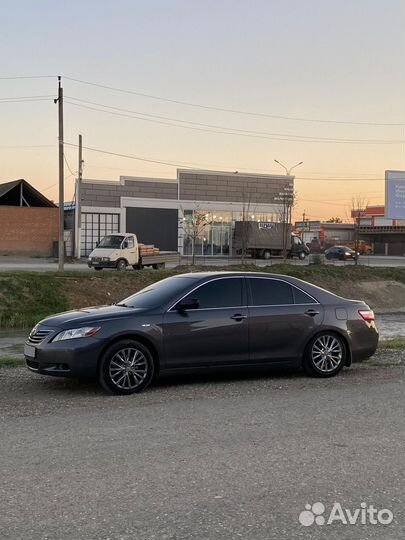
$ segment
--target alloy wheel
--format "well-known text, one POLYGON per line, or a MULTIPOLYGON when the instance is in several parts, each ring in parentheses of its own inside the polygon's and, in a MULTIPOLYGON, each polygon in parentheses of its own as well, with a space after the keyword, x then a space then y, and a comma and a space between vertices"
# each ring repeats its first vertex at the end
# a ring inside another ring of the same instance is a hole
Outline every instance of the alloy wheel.
POLYGON ((311 349, 311 356, 312 362, 318 371, 324 374, 329 374, 338 369, 341 364, 344 354, 343 346, 340 340, 332 334, 325 334, 318 337, 314 342, 311 349))
POLYGON ((144 381, 148 373, 148 363, 143 353, 139 350, 135 348, 125 348, 116 352, 109 363, 109 375, 112 382, 119 389, 127 391, 132 391, 139 387, 144 381))

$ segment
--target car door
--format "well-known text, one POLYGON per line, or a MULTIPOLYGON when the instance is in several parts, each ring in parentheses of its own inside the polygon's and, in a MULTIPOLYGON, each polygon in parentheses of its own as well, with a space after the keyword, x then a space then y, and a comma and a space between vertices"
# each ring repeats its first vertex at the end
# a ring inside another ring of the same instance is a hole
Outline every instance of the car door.
POLYGON ((247 363, 248 359, 248 314, 244 281, 243 277, 233 276, 228 276, 213 279, 198 286, 185 297, 183 301, 198 300, 199 308, 179 310, 176 305, 167 311, 163 320, 163 332, 164 364, 166 368, 210 366, 247 363))
POLYGON ((137 250, 138 252, 138 247, 135 243, 134 238, 133 236, 127 236, 122 243, 121 248, 122 252, 122 256, 124 256, 130 265, 133 265, 137 263, 138 259, 137 250))
POLYGON ((313 298, 303 290, 281 279, 262 277, 252 277, 247 279, 249 311, 249 338, 250 358, 251 362, 275 362, 283 360, 295 360, 302 357, 306 344, 319 327, 323 320, 324 312, 323 307, 313 298))

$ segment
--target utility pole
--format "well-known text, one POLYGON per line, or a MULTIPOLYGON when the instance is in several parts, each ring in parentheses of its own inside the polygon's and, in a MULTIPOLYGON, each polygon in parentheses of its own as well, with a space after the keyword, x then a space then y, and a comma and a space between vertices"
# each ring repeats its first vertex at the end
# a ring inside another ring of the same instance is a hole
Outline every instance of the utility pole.
POLYGON ((81 209, 80 205, 81 191, 81 187, 83 171, 83 164, 84 162, 82 156, 82 136, 83 135, 79 134, 78 155, 78 174, 76 190, 75 210, 76 214, 75 219, 75 223, 77 228, 75 231, 75 246, 74 255, 76 255, 76 248, 78 251, 77 255, 80 259, 80 242, 81 220, 81 209))
POLYGON ((59 231, 58 254, 58 269, 61 273, 64 269, 64 141, 63 118, 63 89, 61 85, 61 77, 58 75, 58 98, 53 101, 58 104, 58 118, 59 140, 59 231))

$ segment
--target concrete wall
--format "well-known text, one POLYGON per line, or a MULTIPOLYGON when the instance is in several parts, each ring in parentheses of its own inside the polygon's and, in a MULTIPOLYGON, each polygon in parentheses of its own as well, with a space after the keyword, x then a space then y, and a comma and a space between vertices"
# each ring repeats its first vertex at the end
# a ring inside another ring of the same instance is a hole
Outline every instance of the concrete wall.
POLYGON ((80 201, 82 206, 118 208, 120 204, 120 197, 126 197, 156 199, 188 200, 197 201, 273 204, 279 204, 275 199, 285 187, 293 181, 292 177, 269 175, 251 175, 201 172, 193 171, 178 171, 178 181, 167 181, 156 179, 142 179, 131 177, 121 177, 121 183, 85 180, 82 184, 80 190, 80 201))
POLYGON ((125 184, 108 182, 103 183, 87 181, 82 183, 80 190, 80 194, 81 206, 108 207, 112 208, 120 206, 120 197, 152 198, 161 199, 177 199, 178 193, 177 182, 167 182, 156 180, 135 180, 130 177, 122 177, 125 184))
POLYGON ((34 255, 48 256, 52 256, 52 250, 53 242, 58 240, 58 215, 59 211, 58 208, 22 207, 8 206, 0 206, 0 253, 8 253, 34 255))
POLYGON ((291 177, 281 176, 254 175, 210 173, 202 173, 178 171, 179 183, 179 198, 182 200, 191 200, 237 202, 271 204, 276 203, 275 199, 284 188, 293 181, 291 177))

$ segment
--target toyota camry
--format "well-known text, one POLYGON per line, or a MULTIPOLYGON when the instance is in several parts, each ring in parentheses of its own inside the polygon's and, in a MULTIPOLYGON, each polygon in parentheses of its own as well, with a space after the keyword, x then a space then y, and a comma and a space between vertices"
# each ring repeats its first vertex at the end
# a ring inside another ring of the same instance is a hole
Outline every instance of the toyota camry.
POLYGON ((118 394, 130 394, 140 392, 159 374, 205 368, 270 365, 303 367, 306 373, 318 377, 332 377, 353 362, 368 358, 374 354, 378 341, 378 332, 373 311, 363 301, 345 299, 309 283, 292 277, 265 273, 233 272, 205 272, 178 275, 161 280, 114 305, 95 307, 62 313, 47 318, 38 323, 28 337, 24 350, 27 367, 38 374, 66 377, 96 378, 107 391, 118 394))

